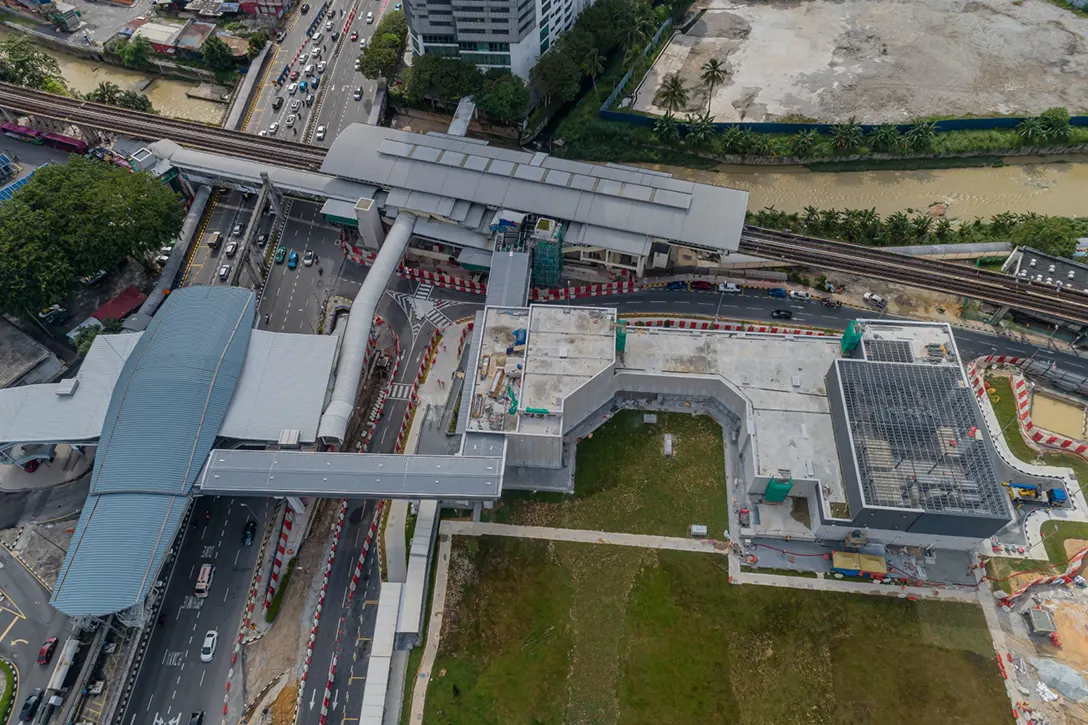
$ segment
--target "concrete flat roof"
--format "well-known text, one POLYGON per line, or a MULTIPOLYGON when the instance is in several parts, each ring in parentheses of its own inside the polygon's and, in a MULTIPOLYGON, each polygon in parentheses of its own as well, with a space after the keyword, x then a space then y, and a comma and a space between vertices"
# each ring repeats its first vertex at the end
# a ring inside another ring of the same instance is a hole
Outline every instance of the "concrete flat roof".
POLYGON ((491 431, 514 432, 517 427, 517 415, 508 413, 511 404, 505 393, 508 386, 512 388, 515 396, 520 400, 522 370, 518 371, 518 365, 525 365, 525 352, 514 345, 514 330, 529 330, 529 308, 511 308, 489 307, 484 310, 484 322, 480 339, 479 353, 475 361, 470 363, 468 372, 473 373, 474 389, 466 383, 465 390, 471 394, 466 398, 470 406, 465 431, 491 431), (503 381, 495 398, 490 393, 501 370, 503 381), (509 348, 516 348, 508 353, 509 348))
POLYGON ((587 381, 611 365, 615 358, 616 332, 616 311, 612 308, 603 308, 532 305, 526 355, 526 366, 519 409, 545 409, 555 412, 562 410, 562 400, 587 381))
POLYGON ((6 388, 22 378, 35 367, 49 357, 49 352, 45 347, 4 319, 0 319, 0 388, 6 388))

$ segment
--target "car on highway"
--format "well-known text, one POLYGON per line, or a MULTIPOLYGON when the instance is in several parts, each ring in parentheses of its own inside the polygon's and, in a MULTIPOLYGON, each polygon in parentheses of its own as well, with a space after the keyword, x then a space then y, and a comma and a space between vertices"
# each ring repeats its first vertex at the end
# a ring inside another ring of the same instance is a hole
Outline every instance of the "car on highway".
POLYGON ((286 31, 278 31, 275 36, 276 43, 282 43, 286 36, 286 31))
POLYGON ((288 92, 290 95, 294 95, 298 89, 298 85, 296 83, 292 83, 288 85, 288 92))
POLYGON ((351 35, 350 36, 350 40, 353 42, 357 41, 359 36, 358 31, 352 31, 351 35))
POLYGON ((225 253, 228 258, 232 257, 236 254, 238 246, 237 242, 231 241, 225 248, 225 253))
POLYGON ((301 14, 305 14, 308 13, 310 9, 310 5, 307 3, 303 3, 300 9, 301 14))
POLYGON ((336 16, 336 9, 334 8, 329 10, 327 17, 330 20, 335 18, 336 16))
POLYGON ((251 546, 254 541, 257 528, 257 522, 250 520, 245 524, 241 541, 243 546, 251 546))
POLYGON ((304 266, 312 266, 315 259, 315 255, 313 250, 306 250, 303 258, 303 262, 304 266))
POLYGON ((275 263, 282 264, 285 260, 287 252, 287 248, 282 245, 277 247, 275 254, 275 263))
POLYGON ((367 38, 363 38, 360 42, 360 50, 365 50, 367 46, 367 38))
POLYGON ((304 69, 304 74, 309 77, 314 75, 315 67, 313 64, 307 64, 304 69))
POLYGON ((206 634, 201 648, 200 657, 201 661, 206 663, 211 662, 216 648, 218 635, 216 630, 209 630, 206 634))
POLYGON ((686 281, 678 280, 670 282, 666 285, 666 289, 674 291, 684 290, 684 291, 688 290, 688 284, 686 281))
POLYGON ((362 86, 356 87, 353 93, 353 98, 357 101, 361 100, 362 96, 362 86))
POLYGON ((273 100, 272 105, 272 110, 277 111, 282 107, 284 103, 284 99, 280 96, 276 96, 273 100))
POLYGON ((204 711, 192 712, 189 720, 188 725, 203 725, 205 712, 204 711))
POLYGON ((324 73, 328 64, 322 60, 317 65, 316 69, 318 73, 324 73))
POLYGON ((767 294, 772 297, 779 298, 784 298, 788 297, 787 292, 784 288, 772 288, 768 290, 767 294))
POLYGON ((337 42, 339 40, 340 36, 340 31, 334 31, 331 36, 331 39, 333 43, 337 42))
POLYGON ((727 283, 723 282, 718 284, 717 291, 723 294, 742 294, 743 292, 740 286, 734 283, 727 283))
POLYGON ((20 711, 19 720, 23 722, 29 722, 37 711, 42 699, 43 691, 41 688, 36 688, 26 699, 20 711))
POLYGON ((326 32, 332 31, 334 25, 332 21, 330 20, 326 22, 324 27, 326 32))
POLYGON ((811 299, 811 296, 808 292, 795 290, 790 290, 788 294, 790 299, 800 301, 807 301, 811 299))
POLYGON ((292 114, 287 117, 285 124, 288 128, 293 127, 297 119, 296 114, 292 114))
POLYGON ((374 17, 373 12, 368 11, 365 20, 366 24, 373 24, 374 17))
POLYGON ((361 68, 361 59, 359 58, 355 58, 354 63, 354 69, 357 73, 361 68))
MULTIPOLYGON (((307 95, 305 100, 305 104, 308 108, 313 106, 315 101, 315 95, 307 95)), ((316 83, 315 86, 316 88, 316 83)))
POLYGON ((220 267, 218 272, 218 276, 221 281, 225 281, 230 276, 231 266, 225 264, 220 267))
POLYGON ((268 239, 268 233, 260 233, 256 238, 256 243, 259 248, 263 248, 266 246, 268 239))
POLYGON ((296 69, 295 69, 291 71, 290 76, 290 80, 295 81, 299 79, 300 75, 300 71, 296 69))
POLYGON ((37 658, 36 663, 40 665, 48 665, 53 655, 57 645, 58 639, 54 636, 46 639, 40 649, 37 658))
POLYGON ((323 34, 320 31, 313 34, 311 41, 315 44, 317 44, 321 42, 323 38, 323 34))
POLYGON ((279 122, 272 122, 269 127, 268 132, 270 135, 274 135, 278 132, 279 126, 279 122))
POLYGON ((296 269, 299 263, 299 254, 296 252, 291 252, 288 258, 287 263, 288 269, 296 269))
POLYGON ((321 47, 316 47, 312 49, 310 54, 311 58, 315 59, 321 56, 321 47))
POLYGON ((707 291, 713 291, 715 288, 712 282, 704 280, 695 280, 690 283, 690 290, 707 291))
POLYGON ((304 80, 299 83, 299 90, 303 93, 307 93, 309 86, 308 82, 304 80))
POLYGON ((323 125, 319 125, 316 131, 315 137, 317 141, 321 141, 325 139, 327 128, 323 125))
POLYGON ((242 235, 243 231, 243 225, 240 223, 236 223, 232 229, 231 236, 238 237, 242 235))
POLYGON ((792 319, 793 315, 792 311, 780 309, 776 309, 772 311, 771 316, 775 319, 792 319))
POLYGON ((289 107, 291 112, 296 112, 300 110, 301 106, 301 101, 298 99, 293 99, 289 107))

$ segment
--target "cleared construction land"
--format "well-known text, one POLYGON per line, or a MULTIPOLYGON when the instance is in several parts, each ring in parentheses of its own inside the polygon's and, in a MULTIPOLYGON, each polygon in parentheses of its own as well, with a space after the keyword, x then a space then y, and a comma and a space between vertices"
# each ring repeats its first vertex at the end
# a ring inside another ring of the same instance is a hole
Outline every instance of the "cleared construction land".
POLYGON ((595 723, 691 723, 772 725, 950 722, 972 725, 996 725, 1013 722, 981 610, 969 605, 728 584, 724 557, 593 545, 483 537, 455 539, 442 640, 429 687, 424 722, 447 725, 595 723))
POLYGON ((806 121, 839 122, 855 117, 862 123, 905 122, 914 117, 1032 115, 1054 106, 1065 106, 1074 116, 1088 106, 1083 90, 1088 82, 1088 18, 1041 0, 930 0, 878 2, 874 0, 738 2, 734 0, 699 0, 694 8, 707 10, 686 35, 677 35, 657 60, 638 92, 635 109, 659 114, 665 111, 652 102, 664 77, 678 72, 690 90, 688 110, 701 112, 708 104, 699 80, 701 66, 712 57, 725 61, 731 71, 728 79, 714 91, 708 107, 718 122, 806 121))
POLYGON ((729 499, 725 481, 724 451, 721 426, 710 417, 658 412, 656 424, 643 423, 644 411, 623 410, 577 445, 575 494, 571 495, 506 493, 489 519, 502 523, 686 537, 690 524, 707 524, 709 535, 720 538, 727 527, 729 499), (663 456, 664 434, 672 435, 674 456, 663 456))

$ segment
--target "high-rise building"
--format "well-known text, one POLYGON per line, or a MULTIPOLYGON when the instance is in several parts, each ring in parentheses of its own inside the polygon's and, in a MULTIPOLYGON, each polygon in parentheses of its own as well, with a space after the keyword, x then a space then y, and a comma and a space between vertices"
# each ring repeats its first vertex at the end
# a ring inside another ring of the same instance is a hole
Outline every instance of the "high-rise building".
POLYGON ((482 70, 497 68, 508 70, 526 79, 538 59, 557 39, 561 34, 572 27, 579 13, 594 0, 406 0, 404 4, 412 50, 416 55, 429 54, 460 58, 474 63, 482 70))

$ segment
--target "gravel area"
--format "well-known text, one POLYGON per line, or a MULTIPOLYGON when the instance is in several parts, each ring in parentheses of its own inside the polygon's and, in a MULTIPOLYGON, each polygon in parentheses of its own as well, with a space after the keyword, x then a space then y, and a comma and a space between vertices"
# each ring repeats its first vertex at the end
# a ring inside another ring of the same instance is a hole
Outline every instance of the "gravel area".
POLYGON ((709 107, 718 122, 794 120, 843 121, 855 116, 862 123, 901 122, 924 116, 982 116, 1036 114, 1052 106, 1066 106, 1073 115, 1088 107, 1088 18, 1041 0, 881 0, 737 2, 733 0, 698 0, 695 9, 706 11, 687 33, 673 38, 641 85, 634 106, 638 111, 665 112, 652 101, 663 78, 678 71, 689 88, 689 111, 702 111, 708 104, 699 80, 700 68, 711 57, 725 61, 731 74, 714 92, 709 107))

